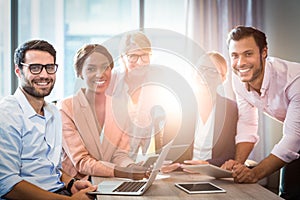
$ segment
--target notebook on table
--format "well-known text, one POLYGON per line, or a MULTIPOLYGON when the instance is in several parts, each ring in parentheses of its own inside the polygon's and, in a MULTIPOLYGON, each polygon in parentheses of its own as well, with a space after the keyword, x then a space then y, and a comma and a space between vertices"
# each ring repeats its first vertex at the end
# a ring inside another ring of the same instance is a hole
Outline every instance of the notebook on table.
POLYGON ((143 195, 152 184, 154 181, 165 159, 172 144, 172 141, 171 141, 163 147, 161 152, 155 163, 152 171, 151 174, 147 180, 122 180, 106 181, 102 181, 102 182, 98 184, 98 188, 97 191, 87 193, 89 194, 104 195, 129 195, 136 196, 143 195))

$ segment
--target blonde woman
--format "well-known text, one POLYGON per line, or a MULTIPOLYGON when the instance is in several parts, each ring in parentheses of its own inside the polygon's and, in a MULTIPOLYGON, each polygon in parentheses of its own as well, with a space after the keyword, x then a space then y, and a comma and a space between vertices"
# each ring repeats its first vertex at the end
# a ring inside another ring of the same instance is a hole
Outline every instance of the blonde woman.
POLYGON ((143 32, 136 31, 134 32, 130 32, 122 37, 120 45, 120 67, 113 72, 110 93, 120 109, 116 111, 115 115, 118 119, 119 125, 129 135, 130 145, 130 156, 135 159, 145 156, 151 153, 155 154, 155 147, 154 136, 160 129, 158 123, 154 118, 158 117, 159 113, 155 112, 152 116, 149 115, 151 108, 149 100, 152 94, 148 93, 147 89, 144 88, 142 83, 146 81, 147 77, 147 72, 143 69, 148 69, 152 52, 150 40, 148 38, 143 32), (126 113, 126 116, 121 117, 121 113, 126 113))

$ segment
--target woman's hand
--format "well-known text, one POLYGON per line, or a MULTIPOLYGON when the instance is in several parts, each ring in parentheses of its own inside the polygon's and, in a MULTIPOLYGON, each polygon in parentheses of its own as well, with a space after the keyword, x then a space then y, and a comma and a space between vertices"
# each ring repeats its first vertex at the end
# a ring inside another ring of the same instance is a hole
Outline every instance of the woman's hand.
POLYGON ((205 164, 209 164, 209 162, 202 160, 186 160, 185 159, 184 164, 194 165, 205 164))
MULTIPOLYGON (((185 163, 180 166, 191 165, 196 165, 205 164, 209 164, 209 162, 201 160, 186 160, 183 162, 185 163)), ((183 169, 183 171, 190 173, 197 173, 195 172, 187 169, 183 169)))
POLYGON ((171 164, 164 164, 161 168, 161 172, 165 173, 169 173, 178 169, 179 167, 180 169, 181 164, 179 163, 173 163, 171 164))

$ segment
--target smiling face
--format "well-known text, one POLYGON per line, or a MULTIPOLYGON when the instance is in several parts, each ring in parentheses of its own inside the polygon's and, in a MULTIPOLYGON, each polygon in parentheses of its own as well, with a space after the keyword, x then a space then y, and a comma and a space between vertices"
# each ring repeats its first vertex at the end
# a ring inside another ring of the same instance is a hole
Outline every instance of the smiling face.
MULTIPOLYGON (((34 97, 40 98, 44 98, 44 97, 49 95, 51 92, 54 86, 56 78, 56 74, 49 74, 47 73, 45 68, 44 67, 40 74, 35 75, 31 73, 29 67, 23 65, 23 69, 18 68, 16 65, 15 70, 15 71, 20 81, 20 85, 23 90, 30 95, 34 97)), ((24 58, 25 64, 54 64, 54 60, 53 56, 49 53, 45 51, 35 50, 28 50, 26 53, 24 58)))
POLYGON ((249 36, 251 37, 246 37, 241 39, 237 41, 231 40, 229 44, 229 51, 231 62, 231 66, 235 74, 237 74, 242 82, 247 82, 255 84, 259 83, 261 85, 263 78, 264 71, 265 59, 267 55, 267 48, 262 49, 264 50, 260 54, 259 48, 256 43, 253 37, 249 36))
POLYGON ((81 74, 82 79, 84 80, 88 90, 92 92, 99 93, 104 93, 108 86, 111 78, 111 72, 110 63, 106 56, 102 54, 97 52, 93 52, 92 54, 88 56, 86 60, 84 61, 81 74))

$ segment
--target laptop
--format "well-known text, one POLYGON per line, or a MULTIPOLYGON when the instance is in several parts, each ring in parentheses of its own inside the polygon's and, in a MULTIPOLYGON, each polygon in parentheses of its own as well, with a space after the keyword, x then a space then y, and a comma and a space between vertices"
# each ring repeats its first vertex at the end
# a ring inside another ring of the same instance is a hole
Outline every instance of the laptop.
POLYGON ((98 188, 97 191, 92 192, 88 192, 88 194, 101 195, 123 195, 138 196, 143 195, 152 184, 154 181, 165 159, 172 144, 172 141, 171 141, 163 147, 161 152, 155 163, 152 171, 151 174, 147 180, 122 180, 106 181, 102 181, 102 182, 98 184, 98 188))

